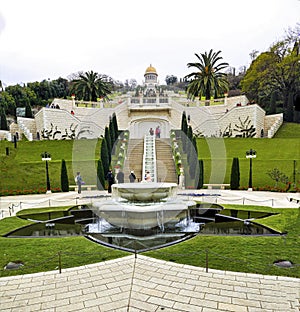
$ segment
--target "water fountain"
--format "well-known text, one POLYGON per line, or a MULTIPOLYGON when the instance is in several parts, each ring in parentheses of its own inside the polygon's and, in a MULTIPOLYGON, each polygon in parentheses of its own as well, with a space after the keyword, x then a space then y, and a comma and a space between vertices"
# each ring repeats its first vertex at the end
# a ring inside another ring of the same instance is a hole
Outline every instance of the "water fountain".
POLYGON ((197 205, 194 201, 182 199, 177 197, 177 184, 173 183, 165 183, 146 182, 142 183, 132 183, 116 184, 112 186, 112 199, 98 201, 93 203, 91 208, 98 219, 96 224, 88 224, 87 231, 91 239, 117 246, 124 245, 124 238, 127 245, 131 245, 130 249, 136 249, 136 245, 142 245, 139 247, 148 249, 150 244, 145 241, 151 241, 150 245, 156 247, 172 241, 182 240, 184 238, 199 231, 199 226, 196 228, 189 228, 189 209, 197 205), (163 236, 165 239, 163 243, 163 236))

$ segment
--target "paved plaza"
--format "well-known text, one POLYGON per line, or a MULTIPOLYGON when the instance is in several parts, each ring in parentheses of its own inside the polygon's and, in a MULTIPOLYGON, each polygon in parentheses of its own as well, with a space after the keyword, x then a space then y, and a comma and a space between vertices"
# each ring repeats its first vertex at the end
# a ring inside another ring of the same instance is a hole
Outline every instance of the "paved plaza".
POLYGON ((56 271, 4 278, 0 278, 0 289, 1 299, 0 308, 1 312, 18 311, 51 311, 55 312, 78 311, 180 311, 201 312, 228 311, 247 312, 261 311, 266 312, 276 311, 289 312, 299 311, 300 289, 300 279, 212 270, 206 271, 202 268, 167 262, 139 255, 135 259, 134 255, 123 258, 70 269, 64 269, 61 274, 56 271))
MULTIPOLYGON (((17 311, 51 311, 55 312, 64 311, 176 311, 204 312, 223 311, 252 312, 256 311, 269 312, 300 312, 300 279, 293 278, 214 270, 202 268, 163 261, 139 255, 132 255, 126 257, 99 263, 73 268, 63 269, 61 274, 55 271, 0 278, 0 312, 17 311)), ((79 203, 102 196, 101 200, 105 200, 107 193, 103 192, 86 192, 79 197, 75 192, 40 195, 21 196, 1 199, 1 206, 2 216, 14 215, 19 207, 36 206, 45 206, 45 204, 75 202, 79 203), (10 208, 12 203, 16 204, 14 210, 10 208)), ((240 201, 265 205, 269 202, 275 207, 299 207, 297 200, 300 194, 295 194, 293 202, 289 200, 290 195, 279 193, 236 191, 214 191, 215 196, 211 193, 207 195, 220 203, 240 201)), ((184 190, 188 198, 197 198, 199 194, 184 190)))

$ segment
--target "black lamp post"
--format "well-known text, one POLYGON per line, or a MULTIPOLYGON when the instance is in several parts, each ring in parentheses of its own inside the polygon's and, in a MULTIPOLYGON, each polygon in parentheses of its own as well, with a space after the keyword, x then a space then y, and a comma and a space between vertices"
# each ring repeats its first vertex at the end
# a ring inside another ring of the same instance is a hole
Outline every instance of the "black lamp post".
POLYGON ((50 153, 46 152, 45 152, 41 154, 42 160, 43 161, 45 161, 46 165, 46 185, 47 193, 51 193, 50 181, 49 174, 48 165, 48 161, 51 161, 51 157, 50 153))
POLYGON ((248 190, 252 190, 252 159, 255 158, 256 158, 256 151, 251 149, 248 151, 246 151, 246 158, 249 158, 250 160, 250 164, 249 177, 248 190))

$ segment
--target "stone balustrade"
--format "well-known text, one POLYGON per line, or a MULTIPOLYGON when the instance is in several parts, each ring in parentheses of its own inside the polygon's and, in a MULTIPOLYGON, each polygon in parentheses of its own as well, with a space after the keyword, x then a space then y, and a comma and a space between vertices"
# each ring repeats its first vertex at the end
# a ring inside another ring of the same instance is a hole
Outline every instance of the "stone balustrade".
POLYGON ((145 135, 144 140, 144 147, 143 160, 143 164, 142 177, 144 178, 147 172, 148 170, 151 176, 152 182, 157 182, 156 161, 156 155, 155 140, 155 136, 153 135, 145 135))

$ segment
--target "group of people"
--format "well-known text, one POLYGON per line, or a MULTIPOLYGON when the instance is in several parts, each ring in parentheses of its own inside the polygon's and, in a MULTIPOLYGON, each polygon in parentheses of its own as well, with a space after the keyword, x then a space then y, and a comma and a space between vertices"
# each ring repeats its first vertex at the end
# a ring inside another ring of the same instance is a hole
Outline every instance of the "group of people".
MULTIPOLYGON (((108 193, 111 193, 112 190, 111 189, 112 183, 113 185, 116 181, 115 180, 114 174, 113 176, 112 170, 109 170, 109 171, 106 178, 108 182, 108 193)), ((124 174, 122 170, 119 170, 116 176, 117 182, 118 184, 123 183, 124 183, 124 174)), ((134 183, 136 179, 136 176, 134 172, 135 171, 131 171, 128 178, 131 183, 134 183)))
POLYGON ((46 108, 51 108, 60 109, 60 107, 57 103, 55 106, 53 102, 51 105, 49 104, 46 105, 46 108))
POLYGON ((155 134, 156 138, 160 138, 161 130, 159 126, 157 126, 154 132, 154 130, 152 127, 149 129, 149 133, 150 135, 154 135, 155 132, 155 134))
MULTIPOLYGON (((111 193, 112 191, 112 186, 115 182, 116 183, 114 174, 113 174, 111 168, 106 175, 106 179, 108 182, 108 193, 111 193)), ((77 174, 75 178, 75 181, 77 185, 78 190, 78 194, 82 193, 81 192, 81 188, 82 184, 84 184, 83 180, 80 174, 80 172, 77 172, 77 174)), ((122 170, 119 170, 116 176, 117 182, 118 183, 124 183, 124 174, 122 170)), ((136 180, 136 176, 133 170, 132 170, 128 176, 130 183, 134 183, 136 180)), ((153 180, 149 171, 147 171, 144 178, 145 181, 150 182, 153 180)))

